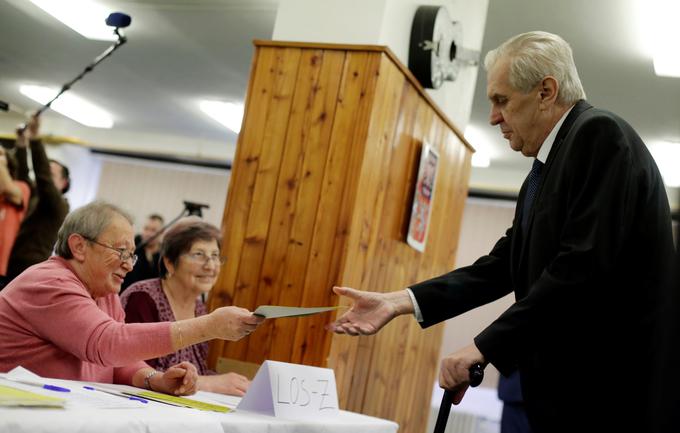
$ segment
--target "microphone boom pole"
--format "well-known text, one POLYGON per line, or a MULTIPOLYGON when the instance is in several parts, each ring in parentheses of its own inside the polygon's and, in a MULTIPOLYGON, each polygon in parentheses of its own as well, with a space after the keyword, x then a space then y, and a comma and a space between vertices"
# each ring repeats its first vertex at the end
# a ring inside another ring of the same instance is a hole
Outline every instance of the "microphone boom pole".
POLYGON ((52 105, 52 103, 72 87, 72 85, 81 79, 88 73, 92 71, 97 65, 107 58, 121 46, 127 42, 127 38, 118 30, 122 27, 126 27, 130 24, 131 18, 127 15, 119 12, 110 14, 106 21, 107 25, 115 26, 114 32, 118 38, 116 42, 101 54, 80 73, 80 74, 70 81, 64 84, 58 94, 40 108, 33 116, 37 117, 52 105))

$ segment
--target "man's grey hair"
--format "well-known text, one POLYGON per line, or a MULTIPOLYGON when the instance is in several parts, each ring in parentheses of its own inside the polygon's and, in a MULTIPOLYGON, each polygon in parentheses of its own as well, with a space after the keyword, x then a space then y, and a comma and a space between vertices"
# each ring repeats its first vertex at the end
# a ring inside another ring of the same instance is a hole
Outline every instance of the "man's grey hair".
POLYGON ((68 244, 68 238, 73 234, 79 234, 86 238, 95 239, 106 229, 115 215, 119 215, 123 217, 132 225, 134 220, 130 214, 117 206, 103 201, 95 201, 75 210, 67 215, 58 233, 55 249, 56 254, 66 259, 72 259, 73 255, 68 244))
POLYGON ((485 70, 489 70, 499 61, 503 59, 509 59, 509 82, 512 87, 524 93, 528 93, 547 76, 552 76, 557 80, 559 87, 557 103, 561 105, 572 105, 581 99, 585 99, 586 95, 580 80, 573 58, 572 50, 569 44, 558 35, 540 31, 534 31, 515 36, 506 41, 497 48, 487 53, 484 62, 485 70))

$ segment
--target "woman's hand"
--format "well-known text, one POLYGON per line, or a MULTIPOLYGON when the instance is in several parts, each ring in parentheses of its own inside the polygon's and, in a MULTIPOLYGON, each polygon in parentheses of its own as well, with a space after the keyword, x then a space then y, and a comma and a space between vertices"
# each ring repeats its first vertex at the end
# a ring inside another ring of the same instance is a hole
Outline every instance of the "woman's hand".
POLYGON ((198 386, 200 390, 242 397, 244 396, 250 385, 250 381, 244 376, 233 372, 224 374, 207 376, 199 376, 198 386))
POLYGON ((193 395, 198 389, 198 373, 196 367, 189 362, 184 361, 169 368, 163 373, 159 373, 153 376, 149 382, 153 391, 163 392, 167 394, 176 395, 193 395))
POLYGON ((248 310, 243 308, 232 306, 227 307, 222 307, 215 310, 210 314, 212 325, 216 338, 233 341, 237 341, 253 332, 265 319, 264 317, 255 315, 248 310))

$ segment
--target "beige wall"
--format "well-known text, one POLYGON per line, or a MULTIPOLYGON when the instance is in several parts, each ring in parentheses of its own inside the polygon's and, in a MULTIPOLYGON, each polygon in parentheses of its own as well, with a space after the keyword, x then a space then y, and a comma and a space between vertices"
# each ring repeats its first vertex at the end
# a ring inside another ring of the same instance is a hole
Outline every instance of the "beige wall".
MULTIPOLYGON (((479 257, 489 252, 495 243, 512 223, 515 206, 514 202, 495 200, 468 198, 464 212, 456 263, 456 268, 471 264, 479 257)), ((439 359, 471 343, 473 338, 514 302, 514 295, 510 294, 502 299, 452 319, 446 322, 439 359)), ((490 365, 485 371, 485 378, 482 386, 496 387, 498 379, 498 371, 490 365)))
POLYGON ((106 200, 116 204, 129 211, 135 217, 135 231, 139 232, 149 213, 160 213, 168 223, 184 210, 183 200, 207 204, 211 207, 203 212, 203 219, 219 227, 226 198, 230 172, 226 170, 199 167, 177 164, 145 161, 128 158, 102 157, 100 178, 96 198, 106 200))

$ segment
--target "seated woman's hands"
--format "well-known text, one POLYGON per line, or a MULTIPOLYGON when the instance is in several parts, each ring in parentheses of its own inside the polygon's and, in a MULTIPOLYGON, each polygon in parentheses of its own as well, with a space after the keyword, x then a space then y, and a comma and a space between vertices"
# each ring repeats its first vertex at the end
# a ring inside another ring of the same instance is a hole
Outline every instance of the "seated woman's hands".
POLYGON ((163 392, 172 395, 193 395, 198 389, 198 373, 196 367, 189 362, 184 361, 169 368, 164 372, 159 372, 150 379, 149 383, 153 391, 163 392))
POLYGON ((205 376, 199 376, 199 380, 198 385, 200 390, 242 397, 244 396, 250 385, 250 381, 245 376, 232 372, 224 374, 205 376))
POLYGON ((214 332, 216 338, 233 341, 237 341, 253 332, 265 319, 264 317, 255 315, 247 309, 233 306, 219 308, 215 310, 210 314, 214 332))

